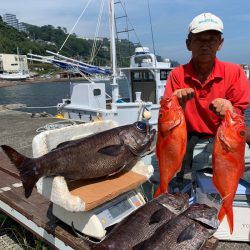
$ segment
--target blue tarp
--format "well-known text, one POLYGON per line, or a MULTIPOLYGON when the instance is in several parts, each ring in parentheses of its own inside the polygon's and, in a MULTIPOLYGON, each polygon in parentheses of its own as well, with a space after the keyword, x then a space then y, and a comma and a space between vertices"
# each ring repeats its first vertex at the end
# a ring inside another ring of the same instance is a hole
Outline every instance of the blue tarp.
POLYGON ((90 65, 83 64, 73 65, 70 63, 65 62, 56 60, 52 60, 51 62, 59 67, 64 69, 66 70, 70 70, 75 71, 76 69, 80 71, 85 74, 96 74, 111 75, 112 73, 112 71, 108 69, 103 69, 99 67, 90 65))

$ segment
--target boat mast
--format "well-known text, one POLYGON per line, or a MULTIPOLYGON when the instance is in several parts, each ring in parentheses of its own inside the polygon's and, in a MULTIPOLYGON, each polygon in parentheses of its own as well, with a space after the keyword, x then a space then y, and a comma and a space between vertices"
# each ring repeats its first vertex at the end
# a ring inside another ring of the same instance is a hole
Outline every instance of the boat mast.
POLYGON ((117 82, 117 67, 116 56, 116 52, 115 33, 115 21, 114 4, 114 0, 110 0, 110 30, 110 45, 111 51, 112 69, 113 73, 112 76, 113 80, 111 85, 112 87, 112 102, 116 102, 118 100, 119 96, 119 90, 117 82))

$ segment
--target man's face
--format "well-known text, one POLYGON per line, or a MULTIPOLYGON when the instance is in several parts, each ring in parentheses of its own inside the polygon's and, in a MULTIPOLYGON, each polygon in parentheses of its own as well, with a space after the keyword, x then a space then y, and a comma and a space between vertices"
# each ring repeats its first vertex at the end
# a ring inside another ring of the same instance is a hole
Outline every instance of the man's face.
POLYGON ((195 61, 202 62, 206 62, 213 61, 216 55, 216 53, 221 47, 223 42, 223 38, 222 38, 220 33, 216 31, 206 31, 199 33, 190 35, 186 42, 187 43, 187 47, 191 52, 192 50, 192 57, 195 61))

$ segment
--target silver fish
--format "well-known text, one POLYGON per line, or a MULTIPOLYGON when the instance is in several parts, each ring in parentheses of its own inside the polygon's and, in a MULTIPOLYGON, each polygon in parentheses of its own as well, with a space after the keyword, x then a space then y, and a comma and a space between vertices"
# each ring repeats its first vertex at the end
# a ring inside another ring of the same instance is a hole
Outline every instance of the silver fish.
POLYGON ((131 249, 137 244, 145 240, 151 236, 155 231, 159 227, 185 210, 188 206, 188 195, 179 193, 180 194, 168 194, 166 193, 150 201, 135 211, 115 226, 112 230, 102 242, 97 245, 95 245, 90 249, 115 249, 124 250, 131 249))
POLYGON ((218 221, 217 216, 218 211, 215 209, 203 204, 196 204, 191 206, 185 211, 181 214, 174 218, 157 229, 153 235, 145 241, 139 244, 132 249, 137 250, 141 249, 145 250, 149 249, 160 250, 164 249, 173 250, 193 250, 200 249, 207 239, 215 232, 219 225, 218 221))
POLYGON ((147 124, 143 122, 135 122, 137 123, 118 127, 80 139, 61 143, 54 149, 41 157, 35 158, 29 158, 19 153, 9 146, 3 145, 1 146, 3 150, 18 169, 24 189, 26 199, 30 196, 34 186, 40 177, 45 176, 63 176, 68 179, 74 180, 83 179, 89 179, 113 175, 123 170, 130 170, 140 158, 140 157, 148 152, 155 136, 156 131, 147 124))

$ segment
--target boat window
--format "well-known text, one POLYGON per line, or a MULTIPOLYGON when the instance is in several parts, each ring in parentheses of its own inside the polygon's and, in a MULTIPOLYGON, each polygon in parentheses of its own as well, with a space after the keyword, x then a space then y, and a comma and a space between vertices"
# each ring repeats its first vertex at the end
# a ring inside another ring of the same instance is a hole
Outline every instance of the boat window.
POLYGON ((94 89, 93 91, 93 95, 96 96, 102 95, 101 94, 101 89, 94 89))
POLYGON ((160 80, 166 80, 168 76, 171 71, 172 70, 166 69, 161 69, 160 72, 160 80))
POLYGON ((152 57, 149 55, 141 55, 137 57, 136 56, 134 60, 136 64, 140 65, 139 66, 139 68, 142 63, 148 64, 152 64, 152 57))
POLYGON ((133 81, 150 81, 154 80, 154 78, 153 74, 149 71, 134 71, 132 72, 131 73, 131 77, 133 81))

